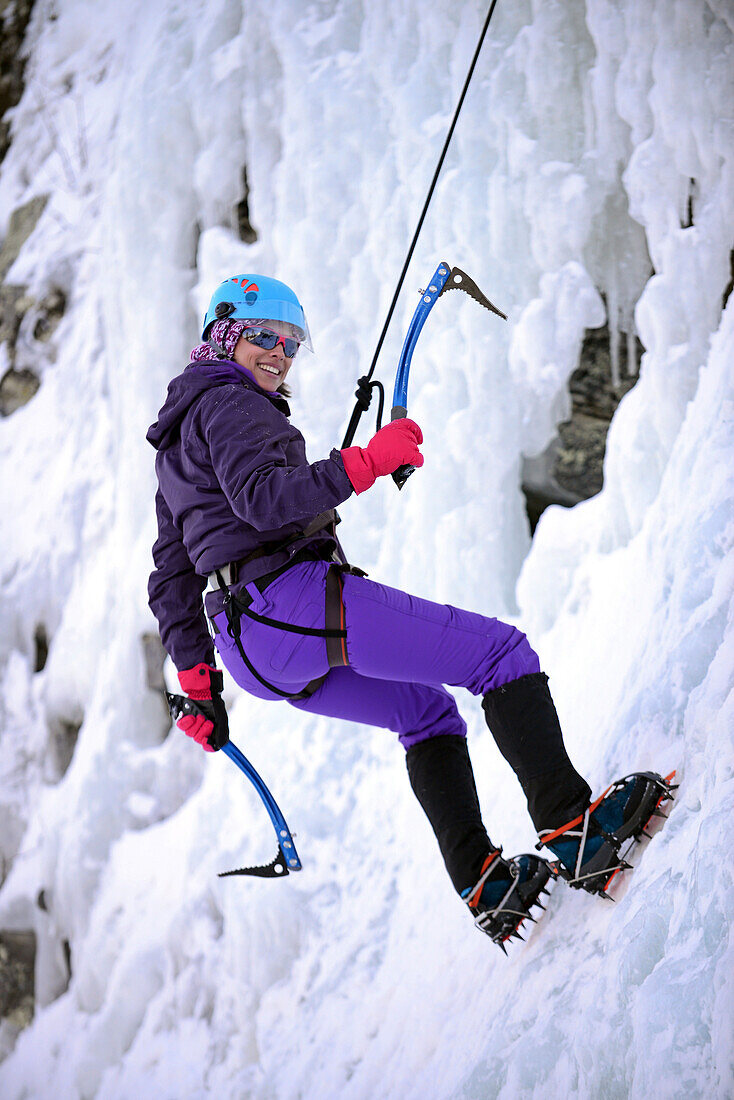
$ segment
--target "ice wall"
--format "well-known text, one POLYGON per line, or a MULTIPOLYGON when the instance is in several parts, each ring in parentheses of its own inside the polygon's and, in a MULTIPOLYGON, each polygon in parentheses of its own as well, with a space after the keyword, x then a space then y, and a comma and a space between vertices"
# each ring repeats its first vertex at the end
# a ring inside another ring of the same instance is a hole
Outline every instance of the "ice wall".
MULTIPOLYGON (((733 786, 731 738, 732 304, 722 313, 734 224, 731 60, 734 18, 725 0, 501 1, 380 364, 387 387, 416 294, 441 258, 464 267, 510 317, 507 326, 453 294, 437 305, 415 356, 409 406, 426 433, 426 466, 399 496, 389 481, 342 508, 346 548, 375 577, 497 616, 519 615, 548 667, 573 755, 597 788, 633 767, 678 768, 684 781, 674 816, 644 856, 616 909, 558 891, 542 928, 508 961, 475 931, 450 889, 390 736, 311 718, 229 692, 234 737, 267 778, 298 834, 305 871, 279 884, 217 882, 217 870, 270 858, 272 839, 263 810, 224 758, 206 759, 169 730, 158 695, 146 688, 141 636, 153 628, 144 593, 154 535, 152 454, 143 441, 171 376, 182 366, 212 287, 233 269, 268 270, 293 283, 307 307, 318 355, 297 368, 294 410, 315 459, 342 438, 356 378, 367 367, 485 12, 481 4, 359 3, 355 0, 144 2, 37 0, 27 42, 26 94, 13 115, 14 142, 0 172, 0 233, 14 208, 39 193, 52 198, 6 280, 39 297, 59 285, 70 305, 49 346, 21 328, 17 364, 41 367, 42 386, 30 404, 0 424, 3 532, 0 621, 3 853, 9 873, 0 894, 0 927, 37 931, 37 1016, 0 1068, 3 1096, 414 1097, 730 1095, 732 1086, 729 836, 733 786), (603 494, 571 511, 549 510, 530 549, 519 484, 522 456, 543 450, 567 404, 565 385, 586 328, 603 324, 608 309, 612 330, 636 328, 646 349, 639 383, 621 405, 610 429, 603 494), (234 232, 244 162, 257 243, 245 246, 234 232), (59 731, 81 724, 71 765, 62 776, 53 760, 59 731), (33 632, 43 622, 52 641, 46 668, 33 673, 33 632)), ((510 850, 533 843, 519 794, 491 746, 475 701, 462 698, 489 832, 510 850)), ((3 1023, 0 1042, 9 1051, 16 1032, 3 1023)))

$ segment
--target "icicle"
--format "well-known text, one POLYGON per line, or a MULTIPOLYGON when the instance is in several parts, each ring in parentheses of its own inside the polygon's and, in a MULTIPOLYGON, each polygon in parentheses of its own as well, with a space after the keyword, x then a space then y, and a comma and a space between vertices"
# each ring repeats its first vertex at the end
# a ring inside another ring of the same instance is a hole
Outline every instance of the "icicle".
POLYGON ((636 377, 638 373, 636 335, 634 323, 630 322, 627 328, 627 354, 626 359, 627 373, 628 377, 636 377))
POLYGON ((619 298, 617 280, 617 272, 614 254, 612 254, 607 279, 607 305, 608 323, 610 338, 610 353, 612 384, 616 389, 620 384, 619 353, 619 298))
POLYGON ((625 299, 620 308, 619 327, 620 332, 625 334, 626 352, 626 378, 637 377, 637 361, 636 332, 634 316, 634 302, 629 300, 628 290, 625 294, 625 299))

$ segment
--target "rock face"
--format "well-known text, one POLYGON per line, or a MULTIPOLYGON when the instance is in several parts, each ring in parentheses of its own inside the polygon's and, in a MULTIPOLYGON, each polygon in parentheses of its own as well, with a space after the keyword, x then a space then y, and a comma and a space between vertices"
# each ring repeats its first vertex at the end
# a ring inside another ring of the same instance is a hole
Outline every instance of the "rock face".
POLYGON ((0 1019, 7 1020, 17 1029, 27 1026, 33 1017, 34 1007, 34 968, 36 948, 35 935, 31 932, 0 932, 0 1019))
MULTIPOLYGON (((558 435, 541 457, 526 460, 523 471, 523 489, 530 526, 533 532, 544 509, 552 504, 569 507, 598 493, 603 485, 603 464, 607 433, 611 419, 621 399, 634 385, 637 379, 636 363, 629 365, 635 373, 625 375, 618 386, 613 386, 609 346, 609 329, 605 326, 587 333, 581 352, 579 365, 570 378, 569 389, 572 401, 571 419, 558 425, 558 435)), ((643 347, 637 340, 635 357, 638 363, 643 347)))
MULTIPOLYGON (((48 200, 48 195, 37 196, 13 212, 0 252, 0 345, 5 344, 9 366, 0 379, 0 415, 7 416, 27 403, 38 390, 40 383, 38 375, 28 367, 15 370, 15 347, 21 323, 27 312, 38 304, 24 293, 26 288, 4 283, 6 275, 41 216, 48 200)), ((7 111, 19 102, 23 92, 25 61, 22 52, 22 45, 34 5, 34 0, 0 0, 0 163, 4 159, 11 142, 11 123, 6 117, 7 111)), ((42 302, 33 336, 37 339, 48 339, 65 308, 64 294, 59 290, 46 310, 42 302)))
POLYGON ((13 211, 10 218, 7 234, 0 249, 0 281, 4 280, 7 273, 17 258, 23 246, 32 233, 46 206, 49 199, 49 195, 38 195, 13 211))
POLYGON ((32 329, 30 335, 34 341, 45 342, 50 339, 66 309, 66 296, 60 288, 54 287, 39 301, 28 295, 24 286, 3 281, 46 208, 49 195, 35 197, 12 213, 6 236, 0 248, 0 343, 4 348, 8 367, 0 379, 0 415, 7 416, 28 402, 40 387, 40 377, 28 365, 16 370, 16 347, 21 325, 28 314, 32 329))
POLYGON ((8 416, 29 402, 40 387, 40 380, 34 372, 27 368, 18 371, 11 367, 0 379, 0 416, 8 416))
POLYGON ((20 52, 27 26, 33 10, 34 0, 0 0, 0 162, 2 161, 10 145, 10 124, 4 117, 8 109, 19 103, 23 90, 23 77, 25 61, 20 52))
MULTIPOLYGON (((636 366, 634 375, 623 376, 618 386, 613 386, 609 350, 609 336, 608 327, 588 332, 583 346, 580 364, 571 377, 569 387, 572 399, 572 418, 558 426, 560 441, 553 473, 562 487, 584 499, 594 495, 600 491, 603 483, 603 464, 606 436, 611 419, 621 399, 634 385, 637 379, 636 366)), ((643 350, 638 341, 637 359, 643 350)))

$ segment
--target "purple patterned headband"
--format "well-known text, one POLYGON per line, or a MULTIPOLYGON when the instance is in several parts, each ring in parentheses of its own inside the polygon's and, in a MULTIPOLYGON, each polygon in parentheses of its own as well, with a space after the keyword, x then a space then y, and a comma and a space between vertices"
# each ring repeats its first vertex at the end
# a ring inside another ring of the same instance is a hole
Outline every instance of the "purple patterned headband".
POLYGON ((226 358, 233 359, 235 350, 243 331, 250 326, 266 323, 261 319, 236 320, 230 319, 224 319, 214 323, 209 333, 209 339, 211 340, 226 352, 226 356, 219 352, 208 343, 199 344, 191 351, 191 361, 197 361, 226 358))

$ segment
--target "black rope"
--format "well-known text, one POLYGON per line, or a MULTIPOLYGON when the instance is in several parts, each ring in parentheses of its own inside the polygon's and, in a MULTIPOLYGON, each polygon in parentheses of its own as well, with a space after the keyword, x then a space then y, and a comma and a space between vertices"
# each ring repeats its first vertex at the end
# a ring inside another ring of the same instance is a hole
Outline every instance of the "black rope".
MULTIPOLYGON (((381 427, 385 396, 383 384, 378 380, 369 380, 368 376, 362 376, 358 381, 358 387, 355 392, 356 402, 342 448, 350 446, 356 432, 362 413, 370 407, 372 396, 372 389, 376 387, 379 391, 379 403, 377 419, 377 431, 381 427)), ((374 370, 374 359, 372 368, 374 370)))
MULTIPOLYGON (((352 442, 363 411, 360 396, 361 384, 370 382, 398 300, 402 286, 420 234, 458 119, 497 1, 492 0, 450 125, 427 195, 415 232, 406 256, 392 300, 367 375, 359 380, 360 390, 357 391, 357 401, 341 448, 349 447, 352 442)), ((382 413, 381 404, 378 428, 382 413)))

